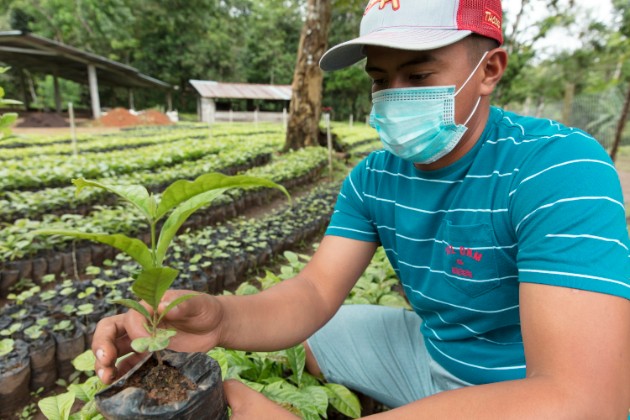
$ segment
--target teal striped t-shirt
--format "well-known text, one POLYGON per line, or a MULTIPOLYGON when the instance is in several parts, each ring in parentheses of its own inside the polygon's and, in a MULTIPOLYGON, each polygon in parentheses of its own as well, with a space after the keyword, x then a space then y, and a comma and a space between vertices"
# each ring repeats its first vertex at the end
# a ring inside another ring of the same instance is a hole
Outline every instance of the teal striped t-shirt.
POLYGON ((615 167, 603 148, 588 133, 548 120, 521 116, 492 107, 484 133, 471 151, 455 163, 434 171, 423 171, 385 151, 374 152, 353 169, 344 182, 326 234, 379 243, 383 246, 403 286, 411 305, 423 320, 421 330, 431 356, 449 372, 467 382, 481 384, 525 377, 525 362, 519 315, 519 281, 561 286, 615 295, 630 299, 630 246, 621 187, 615 167))

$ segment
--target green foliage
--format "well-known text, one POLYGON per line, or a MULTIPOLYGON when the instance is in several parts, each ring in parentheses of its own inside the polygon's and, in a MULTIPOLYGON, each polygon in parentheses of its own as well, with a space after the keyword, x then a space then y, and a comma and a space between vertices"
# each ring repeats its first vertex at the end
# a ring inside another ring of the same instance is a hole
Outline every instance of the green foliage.
POLYGON ((349 418, 360 418, 360 404, 357 397, 345 387, 338 384, 326 383, 305 371, 305 350, 302 344, 286 350, 275 352, 246 352, 216 348, 207 353, 221 364, 224 379, 235 379, 239 380, 301 418, 317 420, 321 418, 327 418, 327 413, 331 407, 349 418))
POLYGON ((374 304, 411 309, 403 295, 399 292, 394 290, 394 286, 398 284, 398 278, 389 261, 383 248, 379 247, 374 256, 369 267, 363 273, 351 291, 345 302, 347 304, 374 304))
MULTIPOLYGON (((10 136, 11 136, 11 126, 16 120, 18 116, 16 113, 5 113, 0 115, 0 140, 2 140, 10 136)), ((4 99, 5 93, 4 87, 0 86, 0 108, 9 105, 19 105, 22 103, 16 100, 8 99, 4 99)), ((7 67, 0 67, 0 74, 3 74, 10 69, 7 67)))
POLYGON ((56 420, 67 420, 71 418, 71 412, 72 406, 75 400, 75 393, 69 390, 68 392, 42 399, 37 403, 40 409, 47 419, 56 420))
POLYGON ((117 302, 137 311, 145 317, 148 323, 146 327, 151 337, 136 339, 132 345, 138 351, 158 351, 167 347, 174 332, 158 328, 163 316, 179 303, 196 295, 190 294, 178 298, 159 314, 158 306, 163 296, 177 276, 178 270, 162 265, 168 249, 179 228, 192 213, 215 199, 222 193, 230 189, 239 188, 265 187, 279 189, 290 199, 288 192, 284 187, 265 179, 242 175, 231 176, 215 173, 202 175, 193 181, 179 180, 168 186, 160 197, 150 193, 142 185, 122 185, 106 184, 81 178, 73 180, 79 194, 85 187, 95 187, 114 193, 137 208, 145 218, 150 227, 151 241, 150 247, 140 240, 121 234, 93 234, 68 230, 44 229, 33 233, 40 235, 62 235, 101 242, 119 249, 139 263, 142 268, 132 285, 132 292, 140 299, 145 301, 151 308, 151 313, 137 302, 124 299, 117 302), (157 237, 156 231, 159 222, 166 217, 157 237))
POLYGON ((86 374, 87 378, 83 383, 76 380, 67 386, 67 391, 57 395, 53 395, 42 399, 37 403, 43 415, 50 420, 62 420, 66 419, 75 420, 102 420, 103 416, 98 411, 95 402, 94 397, 96 393, 106 387, 94 373, 95 356, 91 350, 86 350, 71 361, 76 370, 75 374, 80 373, 86 374), (77 398, 83 402, 81 409, 77 412, 71 414, 71 410, 77 398))
POLYGON ((13 351, 15 343, 13 339, 8 338, 4 338, 0 340, 0 357, 3 357, 13 351))

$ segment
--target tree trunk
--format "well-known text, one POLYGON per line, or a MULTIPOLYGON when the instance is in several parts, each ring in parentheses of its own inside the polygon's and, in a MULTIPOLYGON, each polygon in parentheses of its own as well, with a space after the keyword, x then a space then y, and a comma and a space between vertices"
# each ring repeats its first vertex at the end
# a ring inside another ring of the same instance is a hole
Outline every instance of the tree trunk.
POLYGON ((628 89, 625 100, 618 122, 615 134, 613 145, 610 154, 611 158, 614 162, 621 142, 622 136, 625 126, 627 120, 630 112, 630 83, 628 89))
POLYGON ((301 34, 297 61, 293 79, 289 118, 284 150, 296 149, 319 144, 319 121, 321 113, 322 87, 323 74, 318 65, 320 59, 327 47, 328 30, 330 25, 331 15, 331 0, 308 0, 305 23, 301 34))

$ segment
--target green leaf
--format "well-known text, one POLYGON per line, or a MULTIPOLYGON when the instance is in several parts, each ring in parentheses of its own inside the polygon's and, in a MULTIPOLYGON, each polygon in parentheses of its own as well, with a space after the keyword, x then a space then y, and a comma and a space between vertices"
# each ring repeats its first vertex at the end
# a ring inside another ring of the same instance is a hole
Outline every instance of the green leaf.
POLYGON ((141 337, 135 339, 131 342, 131 346, 135 352, 139 353, 143 353, 148 351, 148 349, 150 346, 153 339, 152 337, 141 337))
POLYGON ((277 381, 264 387, 262 392, 268 398, 278 403, 285 408, 294 413, 299 415, 300 418, 307 419, 320 420, 318 408, 310 397, 302 393, 295 387, 289 384, 285 381, 277 381), (300 412, 298 413, 294 412, 296 408, 300 412))
POLYGON ((290 196, 284 187, 266 179, 248 176, 228 176, 217 173, 201 175, 194 181, 180 180, 175 182, 164 191, 157 212, 156 218, 160 218, 172 209, 174 209, 163 225, 159 237, 156 252, 156 264, 161 265, 168 248, 177 231, 190 215, 203 206, 208 204, 228 189, 235 188, 262 187, 270 187, 280 189, 290 200, 290 196))
POLYGON ((326 391, 324 386, 319 385, 315 386, 311 386, 300 388, 300 392, 303 394, 311 401, 312 405, 316 407, 319 414, 324 417, 326 415, 329 403, 328 398, 328 394, 326 391))
POLYGON ((69 419, 72 406, 75 400, 75 396, 74 392, 71 391, 54 396, 45 398, 38 402, 38 406, 44 415, 49 420, 65 420, 69 419))
POLYGON ((156 265, 161 265, 167 250, 172 240, 180 227, 188 218, 193 213, 203 206, 209 203, 225 191, 223 188, 222 190, 213 190, 197 195, 178 206, 165 221, 161 229, 156 249, 156 265))
POLYGON ((361 414, 361 408, 360 403, 356 395, 352 393, 349 389, 342 385, 331 383, 326 383, 325 387, 328 394, 330 404, 341 413, 351 418, 359 418, 361 414))
POLYGON ((302 376, 305 366, 306 358, 306 354, 305 349, 303 345, 300 345, 287 349, 286 352, 288 359, 292 372, 292 376, 296 385, 299 387, 301 384, 301 380, 302 376))
POLYGON ((153 261, 151 253, 147 246, 143 242, 138 239, 128 237, 122 234, 87 233, 76 231, 57 229, 44 229, 32 231, 34 235, 59 235, 73 237, 81 239, 85 239, 102 243, 109 245, 122 251, 140 264, 145 269, 153 267, 153 261))
POLYGON ((409 308, 408 304, 403 297, 396 292, 392 292, 384 295, 379 298, 378 303, 379 305, 392 307, 403 308, 409 308))
POLYGON ((131 345, 135 352, 142 353, 147 351, 154 352, 163 350, 167 348, 171 338, 178 333, 173 329, 157 329, 155 337, 147 337, 137 338, 132 341, 131 345))
POLYGON ((159 316, 157 323, 158 324, 162 321, 163 317, 175 307, 181 303, 185 301, 194 297, 199 296, 199 294, 195 293, 191 293, 193 294, 188 294, 180 296, 169 303, 159 316))
POLYGON ((152 319, 151 315, 145 307, 138 302, 130 299, 118 299, 113 301, 113 302, 117 304, 121 304, 131 309, 135 310, 144 316, 150 324, 152 319))
POLYGON ((90 400, 82 407, 79 413, 79 420, 105 420, 103 416, 99 413, 97 405, 95 400, 90 400))
POLYGON ((105 184, 81 178, 71 180, 76 187, 76 196, 86 187, 94 187, 101 188, 116 194, 137 207, 145 216, 150 221, 155 220, 155 213, 151 211, 151 196, 145 187, 141 185, 117 185, 105 184))
POLYGON ((159 304, 163 296, 178 275, 178 271, 170 267, 156 267, 142 270, 132 285, 132 290, 135 295, 146 302, 156 311, 159 304))
POLYGON ((157 211, 157 220, 180 204, 198 195, 211 190, 221 190, 221 192, 233 188, 262 187, 276 188, 281 190, 290 200, 290 196, 284 187, 271 181, 261 178, 241 175, 233 176, 229 176, 219 173, 208 173, 200 176, 193 181, 183 180, 176 181, 164 190, 157 211))
POLYGON ((208 356, 212 358, 217 361, 221 369, 221 375, 223 380, 227 379, 228 367, 228 360, 225 349, 217 347, 207 352, 208 356))
MULTIPOLYGON (((10 99, 2 99, 1 101, 3 105, 21 105, 22 103, 21 101, 10 99)), ((18 115, 16 114, 15 114, 16 116, 18 115)))
POLYGON ((9 338, 5 338, 5 339, 0 340, 0 357, 2 357, 14 350, 14 340, 9 338))
POLYGON ((265 385, 256 382, 245 380, 247 379, 239 379, 240 381, 249 387, 258 392, 263 392, 265 385))
POLYGON ((94 367, 96 360, 94 354, 91 350, 87 350, 77 356, 72 360, 72 364, 76 370, 84 372, 89 372, 94 371, 94 367))
POLYGON ((239 287, 233 292, 237 295, 242 296, 247 295, 251 295, 259 293, 260 291, 257 287, 248 282, 244 282, 239 285, 239 287))
POLYGON ((100 380, 97 376, 92 376, 83 383, 77 384, 70 384, 67 389, 75 393, 75 397, 86 403, 92 401, 94 398, 95 394, 106 387, 100 380))
MULTIPOLYGON (((0 128, 3 128, 8 127, 16 121, 18 117, 18 114, 14 113, 4 113, 0 118, 0 128)), ((3 100, 4 103, 7 103, 7 100, 3 100)))

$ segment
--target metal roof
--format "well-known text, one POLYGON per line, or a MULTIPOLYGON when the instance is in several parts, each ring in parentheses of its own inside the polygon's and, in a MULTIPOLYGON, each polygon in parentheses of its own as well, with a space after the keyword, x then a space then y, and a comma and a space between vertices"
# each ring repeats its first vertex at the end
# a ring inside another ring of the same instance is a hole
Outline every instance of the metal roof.
POLYGON ((85 85, 88 80, 88 74, 87 65, 94 65, 97 71, 99 84, 114 86, 171 89, 172 85, 139 72, 136 68, 110 60, 98 55, 94 54, 30 33, 15 30, 13 31, 0 31, 0 61, 16 68, 24 68, 36 73, 55 74, 61 78, 71 80, 85 85))
POLYGON ((283 100, 290 101, 292 93, 291 85, 271 85, 259 84, 237 83, 224 83, 213 81, 190 80, 191 84, 203 98, 240 99, 253 99, 276 100, 283 100))

